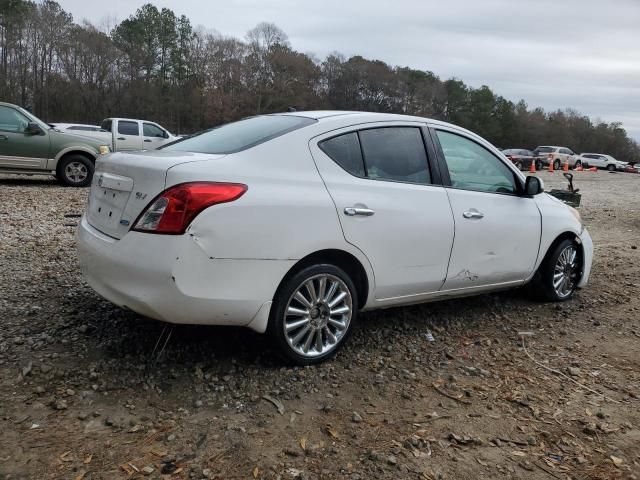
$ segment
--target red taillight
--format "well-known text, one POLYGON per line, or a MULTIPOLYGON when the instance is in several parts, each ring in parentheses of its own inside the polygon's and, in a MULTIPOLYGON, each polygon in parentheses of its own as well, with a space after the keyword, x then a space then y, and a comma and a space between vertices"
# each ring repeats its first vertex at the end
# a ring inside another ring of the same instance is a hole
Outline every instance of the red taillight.
POLYGON ((141 232, 167 234, 182 234, 197 215, 203 210, 213 205, 230 202, 236 200, 246 192, 248 188, 245 184, 205 182, 195 182, 176 185, 166 190, 157 197, 146 207, 133 225, 132 230, 141 232))

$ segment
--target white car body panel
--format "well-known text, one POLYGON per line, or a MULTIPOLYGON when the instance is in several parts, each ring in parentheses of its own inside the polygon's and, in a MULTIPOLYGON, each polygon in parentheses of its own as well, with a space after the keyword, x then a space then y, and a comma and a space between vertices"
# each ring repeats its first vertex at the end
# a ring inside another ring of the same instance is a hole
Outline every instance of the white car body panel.
POLYGON ((265 332, 274 295, 283 278, 298 261, 319 251, 334 250, 349 253, 362 265, 368 282, 368 295, 364 310, 429 301, 447 297, 459 297, 521 285, 531 279, 553 242, 561 235, 569 234, 580 239, 585 257, 582 287, 588 280, 593 251, 592 239, 564 204, 543 193, 532 198, 458 190, 441 186, 363 179, 349 175, 318 148, 318 141, 346 130, 382 124, 431 126, 454 130, 484 144, 522 180, 526 177, 489 144, 468 131, 443 123, 415 117, 347 112, 302 112, 293 114, 319 119, 316 123, 237 153, 216 155, 159 150, 134 153, 114 153, 98 158, 87 211, 78 228, 79 259, 86 281, 105 298, 147 316, 169 322, 247 326, 259 332, 265 332), (234 202, 216 205, 201 212, 182 235, 160 235, 130 231, 139 215, 159 193, 171 186, 193 181, 246 183, 248 191, 234 202), (345 217, 343 208, 360 203, 374 209, 375 215, 367 217, 345 217), (461 213, 470 207, 487 214, 480 221, 462 220, 461 213))

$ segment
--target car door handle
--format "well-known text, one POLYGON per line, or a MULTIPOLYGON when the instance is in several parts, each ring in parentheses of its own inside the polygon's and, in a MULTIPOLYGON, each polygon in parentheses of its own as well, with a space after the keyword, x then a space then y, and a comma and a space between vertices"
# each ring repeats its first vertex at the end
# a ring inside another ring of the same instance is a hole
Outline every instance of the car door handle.
POLYGON ((374 215, 375 211, 367 208, 351 207, 347 207, 345 208, 344 209, 344 214, 348 216, 370 216, 374 215))
POLYGON ((0 141, 7 141, 8 139, 9 138, 5 135, 0 135, 0 141))
POLYGON ((150 142, 153 140, 148 139, 144 139, 144 142, 150 142))
POLYGON ((117 140, 127 140, 123 137, 118 137, 117 140))
POLYGON ((474 209, 470 209, 470 210, 463 212, 463 217, 467 219, 480 219, 484 217, 484 214, 474 209))

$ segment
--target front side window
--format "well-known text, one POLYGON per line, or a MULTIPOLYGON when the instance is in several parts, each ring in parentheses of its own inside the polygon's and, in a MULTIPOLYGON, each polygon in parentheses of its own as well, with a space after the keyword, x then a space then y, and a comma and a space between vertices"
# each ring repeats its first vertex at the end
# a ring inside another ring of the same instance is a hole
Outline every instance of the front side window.
POLYGON ((104 130, 108 132, 111 132, 112 130, 112 120, 106 120, 102 122, 101 127, 104 130))
POLYGON ((147 123, 143 123, 143 135, 146 137, 155 137, 164 138, 164 131, 155 125, 147 123))
POLYGON ((365 176, 364 164, 357 133, 353 132, 334 137, 319 143, 319 148, 336 163, 350 174, 357 176, 365 176))
POLYGON ((429 184, 431 181, 425 148, 420 128, 414 127, 386 127, 380 128, 363 130, 359 132, 360 141, 366 169, 367 177, 374 179, 399 181, 412 183, 429 184))
POLYGON ((0 106, 0 130, 2 131, 16 133, 23 133, 27 127, 29 120, 24 116, 14 109, 6 106, 0 106))
POLYGON ((163 150, 178 151, 212 154, 229 154, 248 149, 300 128, 316 123, 316 119, 291 115, 266 115, 249 118, 207 130, 171 144, 161 147, 163 150))
POLYGON ((139 134, 139 127, 137 122, 127 121, 118 121, 118 133, 123 135, 138 136, 139 134))
POLYGON ((513 172, 493 154, 477 143, 465 137, 453 133, 437 130, 437 136, 443 152, 450 176, 452 187, 460 189, 494 193, 502 193, 515 194, 517 190, 513 172))

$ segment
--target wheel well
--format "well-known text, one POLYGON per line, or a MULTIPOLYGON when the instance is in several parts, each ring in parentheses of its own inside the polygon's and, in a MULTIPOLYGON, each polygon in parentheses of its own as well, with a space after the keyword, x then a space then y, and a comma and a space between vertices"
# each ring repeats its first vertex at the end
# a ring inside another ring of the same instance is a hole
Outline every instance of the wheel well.
POLYGON ((579 247, 579 256, 581 264, 584 258, 584 252, 582 244, 579 240, 577 242, 578 237, 575 233, 571 232, 564 232, 557 237, 548 248, 542 263, 540 264, 543 265, 559 243, 565 240, 571 240, 575 241, 579 247))
POLYGON ((366 271, 361 263, 356 257, 349 253, 341 250, 333 249, 327 249, 312 253, 301 259, 289 270, 280 283, 281 285, 289 278, 304 268, 309 266, 323 263, 333 265, 342 269, 350 276, 357 290, 358 301, 360 309, 365 305, 368 297, 369 283, 366 271))

